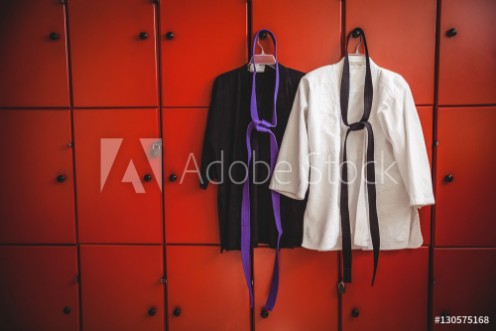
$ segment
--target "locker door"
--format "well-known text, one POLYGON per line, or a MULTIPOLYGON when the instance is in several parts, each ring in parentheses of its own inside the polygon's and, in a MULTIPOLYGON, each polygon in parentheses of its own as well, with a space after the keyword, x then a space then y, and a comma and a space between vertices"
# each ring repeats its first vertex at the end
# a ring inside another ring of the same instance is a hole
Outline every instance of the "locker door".
MULTIPOLYGON (((400 73, 410 85, 416 104, 433 104, 434 80, 435 31, 436 27, 436 0, 405 1, 387 0, 347 0, 346 5, 346 29, 347 33, 359 25, 364 31, 366 36, 371 58, 380 66, 400 73)), ((354 52, 356 42, 350 41, 349 52, 354 52)))
POLYGON ((428 247, 423 247, 415 250, 387 251, 381 251, 375 284, 371 288, 371 280, 373 272, 373 257, 371 252, 353 252, 353 282, 346 285, 346 292, 342 297, 342 331, 361 330, 376 330, 393 331, 400 330, 410 331, 426 330, 427 316, 428 260, 428 247))
MULTIPOLYGON (((253 26, 254 32, 264 28, 271 30, 276 36, 278 44, 278 58, 283 65, 306 72, 321 66, 337 62, 340 58, 341 18, 341 0, 316 0, 312 1, 298 0, 264 0, 262 1, 253 1, 253 26)), ((272 52, 272 42, 268 37, 262 44, 266 52, 272 52)))
POLYGON ((488 42, 487 35, 482 31, 494 31, 496 27, 496 21, 493 16, 496 11, 496 2, 492 0, 465 1, 461 0, 442 0, 441 5, 440 40, 439 78, 439 104, 445 105, 464 104, 496 104, 496 81, 495 77, 496 71, 496 64, 494 60, 496 52, 496 43, 488 42))
POLYGON ((250 313, 248 292, 244 278, 241 262, 240 252, 225 252, 221 254, 218 246, 167 246, 168 308, 169 330, 174 331, 207 330, 205 331, 229 330, 250 331, 250 313))
MULTIPOLYGON (((433 131, 433 108, 426 106, 417 107, 417 109, 420 119, 422 127, 428 155, 430 163, 432 170, 432 161, 433 131)), ((430 229, 431 225, 431 206, 427 206, 422 208, 421 208, 419 212, 421 228, 422 235, 424 240, 423 245, 429 245, 431 238, 431 233, 430 229)))
POLYGON ((79 310, 77 277, 78 273, 77 266, 77 252, 75 246, 0 246, 0 330, 5 331, 75 331, 79 330, 79 310))
POLYGON ((254 250, 255 314, 255 330, 279 330, 283 331, 316 330, 336 330, 338 325, 338 297, 336 288, 338 281, 338 261, 336 252, 319 252, 302 249, 282 249, 280 257, 280 281, 277 302, 273 311, 269 313, 268 317, 262 317, 262 309, 268 296, 272 274, 275 250, 266 248, 258 248, 254 250))
POLYGON ((496 248, 483 248, 479 249, 435 249, 434 258, 434 280, 433 297, 434 317, 448 316, 470 316, 474 317, 489 316, 489 325, 483 322, 478 324, 435 324, 434 330, 452 330, 459 331, 464 330, 468 331, 477 330, 493 330, 496 317, 496 286, 494 282, 496 278, 496 248))
POLYGON ((155 15, 155 5, 153 1, 135 0, 122 1, 118 0, 73 0, 68 3, 71 40, 70 38, 74 102, 75 107, 157 106, 158 102, 155 15))
POLYGON ((496 175, 494 171, 494 165, 496 157, 493 151, 496 138, 496 130, 492 127, 496 120, 496 107, 475 107, 471 108, 459 107, 455 108, 440 108, 438 112, 438 136, 439 142, 437 162, 437 174, 436 245, 443 246, 496 246, 496 228, 493 223, 496 218, 496 192, 493 188, 496 184, 496 175))
POLYGON ((73 172, 71 140, 71 119, 69 110, 0 110, 0 153, 2 160, 0 164, 0 243, 75 243, 75 217, 73 172))
POLYGON ((194 0, 185 1, 181 0, 168 0, 161 3, 160 21, 161 29, 160 43, 162 48, 162 88, 163 104, 168 107, 183 106, 207 106, 209 102, 211 89, 214 79, 217 75, 245 64, 247 60, 246 13, 246 0, 218 0, 214 1, 194 0))
POLYGON ((217 191, 215 185, 209 185, 206 191, 200 188, 198 170, 201 164, 201 153, 208 109, 194 108, 192 109, 174 109, 164 110, 162 114, 164 138, 164 159, 165 191, 164 195, 166 227, 166 239, 168 243, 219 243, 219 236, 217 210, 217 191), (186 130, 184 123, 188 123, 186 130))
POLYGON ((83 327, 87 330, 96 331, 118 330, 123 331, 154 331, 165 330, 163 313, 164 309, 163 261, 162 246, 141 246, 81 245, 81 258, 82 304, 83 327))
POLYGON ((93 110, 76 110, 74 119, 76 151, 78 215, 80 241, 84 243, 161 243, 163 234, 162 220, 161 171, 161 162, 159 128, 159 117, 157 109, 122 109, 93 110))
POLYGON ((2 49, 0 53, 0 72, 2 76, 0 80, 0 107, 60 107, 69 106, 69 95, 66 44, 65 17, 65 8, 61 1, 45 0, 26 0, 22 1, 0 1, 0 30, 2 49))

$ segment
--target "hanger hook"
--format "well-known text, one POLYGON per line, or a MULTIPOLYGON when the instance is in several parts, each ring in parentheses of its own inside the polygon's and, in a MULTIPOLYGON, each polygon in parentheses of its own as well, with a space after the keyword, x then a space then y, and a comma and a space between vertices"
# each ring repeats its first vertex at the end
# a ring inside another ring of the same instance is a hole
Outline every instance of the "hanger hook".
POLYGON ((356 47, 355 51, 355 55, 359 55, 360 53, 359 54, 359 49, 363 41, 362 39, 362 35, 360 33, 359 38, 360 38, 359 42, 356 47))
POLYGON ((261 49, 261 53, 262 55, 265 54, 264 51, 264 49, 260 42, 260 37, 257 37, 257 44, 261 49))

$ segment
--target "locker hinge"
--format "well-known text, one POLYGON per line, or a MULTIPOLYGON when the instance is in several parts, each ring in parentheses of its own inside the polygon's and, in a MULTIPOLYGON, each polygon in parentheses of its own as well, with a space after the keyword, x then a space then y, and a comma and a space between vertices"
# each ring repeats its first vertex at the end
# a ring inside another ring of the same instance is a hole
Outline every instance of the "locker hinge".
POLYGON ((434 141, 433 143, 433 147, 438 147, 439 145, 439 141, 434 141))
POLYGON ((342 294, 346 293, 346 287, 344 282, 342 281, 340 281, 337 285, 337 290, 338 294, 342 294))
POLYGON ((167 282, 167 278, 164 276, 161 277, 161 282, 162 284, 166 284, 167 282))
POLYGON ((74 277, 73 282, 76 284, 80 283, 79 282, 79 275, 78 275, 74 277))

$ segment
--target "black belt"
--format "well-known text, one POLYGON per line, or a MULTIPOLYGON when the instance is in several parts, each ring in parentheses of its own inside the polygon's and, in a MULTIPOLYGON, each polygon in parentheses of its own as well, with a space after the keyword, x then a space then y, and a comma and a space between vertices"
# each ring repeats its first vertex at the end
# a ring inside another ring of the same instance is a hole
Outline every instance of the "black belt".
POLYGON ((370 230, 372 241, 374 260, 374 268, 372 280, 372 286, 374 283, 378 263, 380 244, 379 226, 378 221, 376 199, 375 174, 374 151, 374 138, 372 126, 368 121, 371 111, 373 96, 373 89, 369 57, 367 45, 364 33, 362 29, 356 28, 349 34, 347 38, 343 68, 341 80, 340 100, 341 116, 344 124, 348 127, 344 141, 343 158, 341 180, 340 211, 342 238, 343 270, 343 278, 344 282, 351 282, 352 251, 351 246, 351 237, 350 222, 348 200, 348 181, 347 158, 346 146, 349 134, 354 131, 359 131, 365 128, 367 130, 366 175, 370 230), (348 124, 348 109, 350 82, 348 47, 349 40, 352 35, 356 38, 358 36, 362 37, 365 51, 366 68, 364 94, 364 109, 362 117, 359 122, 348 124))

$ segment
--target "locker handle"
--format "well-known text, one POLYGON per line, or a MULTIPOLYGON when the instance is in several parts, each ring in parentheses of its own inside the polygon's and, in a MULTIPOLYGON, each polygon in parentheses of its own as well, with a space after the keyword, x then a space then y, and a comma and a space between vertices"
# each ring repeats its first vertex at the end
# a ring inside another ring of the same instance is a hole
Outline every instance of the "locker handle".
POLYGON ((66 180, 66 176, 64 175, 58 175, 56 179, 57 181, 57 182, 61 183, 65 181, 66 180))
POLYGON ((173 314, 175 317, 179 317, 181 314, 181 309, 178 307, 177 307, 173 310, 173 314))
POLYGON ((177 175, 173 173, 169 175, 169 181, 171 182, 175 182, 177 179, 177 175))
POLYGON ((155 316, 157 311, 156 312, 156 308, 155 307, 151 307, 148 311, 148 315, 151 316, 155 316))
POLYGON ((71 308, 68 306, 64 307, 63 310, 64 314, 70 314, 71 312, 71 308))
POLYGON ((152 180, 152 176, 149 174, 145 174, 143 177, 144 181, 146 182, 150 182, 152 180))
POLYGON ((165 39, 171 40, 175 37, 174 33, 170 31, 168 32, 167 32, 165 36, 167 38, 165 39))
POLYGON ((457 35, 457 31, 456 28, 450 28, 450 29, 446 31, 446 36, 449 38, 451 38, 457 35))
POLYGON ((356 318, 357 317, 361 314, 360 313, 358 309, 359 308, 353 308, 351 312, 352 317, 356 318))
POLYGON ((146 32, 140 32, 139 37, 141 40, 146 40, 148 37, 148 33, 146 32))
POLYGON ((55 32, 51 32, 49 36, 50 40, 55 41, 59 39, 60 37, 60 35, 59 34, 55 32))
POLYGON ((454 176, 453 174, 449 174, 444 177, 444 182, 446 183, 450 183, 454 181, 454 176))
POLYGON ((260 314, 263 319, 264 317, 264 319, 269 317, 269 313, 264 307, 261 311, 261 314, 260 314))

